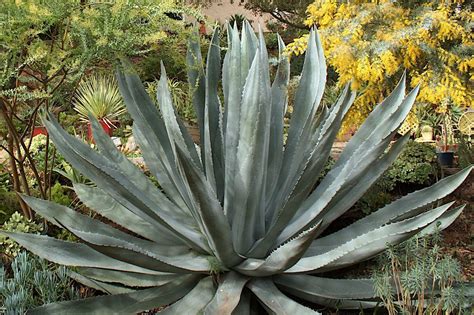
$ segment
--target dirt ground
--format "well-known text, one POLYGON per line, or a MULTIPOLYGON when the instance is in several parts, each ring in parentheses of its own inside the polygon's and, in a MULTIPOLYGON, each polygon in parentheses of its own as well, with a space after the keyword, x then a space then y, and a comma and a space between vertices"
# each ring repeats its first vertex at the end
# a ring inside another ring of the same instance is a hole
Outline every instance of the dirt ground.
MULTIPOLYGON (((223 1, 213 2, 210 6, 202 8, 202 11, 206 18, 212 21, 216 21, 222 24, 229 20, 234 14, 239 14, 244 16, 250 21, 255 28, 259 25, 261 26, 263 31, 267 31, 266 26, 266 22, 273 17, 268 14, 257 15, 250 11, 244 8, 244 1, 242 2, 237 0, 232 2, 230 1, 223 1)), ((207 33, 212 32, 211 27, 208 27, 207 33)))
POLYGON ((450 197, 450 199, 455 200, 457 205, 466 204, 464 211, 461 214, 453 223, 450 227, 443 231, 443 244, 447 253, 459 260, 462 266, 464 278, 468 281, 472 281, 474 274, 474 244, 473 246, 474 235, 474 171, 470 175, 465 181, 450 197))

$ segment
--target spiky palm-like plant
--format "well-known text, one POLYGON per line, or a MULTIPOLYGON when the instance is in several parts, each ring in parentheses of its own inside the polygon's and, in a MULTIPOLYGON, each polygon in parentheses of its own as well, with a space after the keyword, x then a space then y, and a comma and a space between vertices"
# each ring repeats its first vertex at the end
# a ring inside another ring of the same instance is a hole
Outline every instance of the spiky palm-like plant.
POLYGON ((115 79, 107 76, 93 76, 80 83, 75 100, 74 108, 85 122, 89 121, 88 117, 90 114, 97 119, 108 126, 113 126, 113 120, 117 119, 120 115, 124 114, 126 110, 115 79))
MULTIPOLYGON (((93 121, 98 152, 65 132, 50 114, 44 121, 56 146, 72 165, 96 183, 97 187, 75 185, 76 193, 87 206, 133 233, 128 233, 62 206, 30 197, 23 198, 34 209, 51 222, 67 229, 84 242, 70 243, 45 236, 5 233, 36 254, 57 263, 76 267, 74 278, 111 295, 48 305, 36 310, 36 314, 60 312, 96 314, 132 313, 168 305, 162 312, 173 314, 247 314, 255 307, 279 314, 311 314, 317 312, 290 298, 287 294, 312 303, 343 308, 373 307, 375 295, 371 280, 322 278, 313 274, 348 266, 369 258, 384 250, 387 244, 398 243, 421 231, 427 234, 439 221, 442 228, 448 225, 459 215, 462 207, 446 212, 452 203, 432 208, 428 206, 453 191, 468 175, 470 168, 442 180, 433 186, 407 195, 337 232, 322 237, 324 230, 354 204, 394 160, 407 140, 406 136, 390 144, 396 131, 408 113, 415 99, 417 88, 406 96, 404 77, 390 96, 377 107, 350 141, 332 169, 315 188, 342 120, 355 96, 347 87, 333 106, 319 109, 326 78, 325 60, 317 33, 312 31, 286 143, 283 139, 283 125, 289 69, 288 59, 281 55, 275 79, 270 83, 267 55, 262 34, 257 37, 246 23, 240 35, 236 27, 228 29, 229 47, 223 62, 222 83, 225 105, 222 113, 217 89, 221 74, 219 35, 215 30, 204 70, 198 41, 191 41, 188 55, 189 77, 201 133, 200 155, 173 108, 164 68, 157 93, 160 112, 153 104, 138 77, 127 66, 118 73, 118 82, 129 112, 134 119, 134 131, 150 171, 159 180, 163 191, 158 188, 116 149, 110 139, 104 135, 97 121, 93 121)), ((285 46, 280 39, 280 52, 285 46)))

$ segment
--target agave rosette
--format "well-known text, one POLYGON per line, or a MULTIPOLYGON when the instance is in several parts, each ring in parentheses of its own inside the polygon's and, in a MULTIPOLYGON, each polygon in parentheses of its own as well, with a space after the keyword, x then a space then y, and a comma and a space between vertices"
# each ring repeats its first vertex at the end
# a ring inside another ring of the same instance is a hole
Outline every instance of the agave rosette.
POLYGON ((5 233, 36 254, 56 263, 76 267, 71 275, 80 282, 109 294, 108 295, 47 305, 33 311, 38 313, 81 312, 90 314, 119 313, 134 313, 167 305, 161 312, 173 314, 247 314, 254 308, 278 314, 311 314, 317 311, 300 303, 304 301, 330 307, 347 308, 373 307, 377 303, 371 279, 328 279, 315 274, 352 265, 380 253, 389 244, 398 243, 420 232, 429 233, 437 224, 444 229, 461 213, 462 207, 446 212, 452 203, 434 207, 430 206, 453 191, 469 174, 470 168, 442 180, 431 187, 406 195, 362 219, 334 233, 321 237, 323 231, 354 204, 398 156, 407 140, 407 135, 391 143, 393 137, 412 107, 418 88, 405 95, 404 76, 390 96, 378 105, 347 145, 331 171, 317 184, 344 116, 356 96, 347 86, 335 104, 328 108, 320 106, 326 79, 325 59, 317 32, 312 30, 286 142, 283 136, 283 119, 286 108, 289 61, 282 53, 285 44, 279 38, 280 58, 274 81, 270 81, 267 54, 262 34, 257 37, 246 22, 240 35, 236 27, 228 27, 228 47, 221 71, 221 52, 218 29, 214 33, 205 65, 201 56, 199 42, 191 39, 188 52, 189 80, 200 129, 201 143, 197 148, 176 114, 163 67, 157 94, 159 111, 148 96, 139 78, 126 63, 118 75, 118 83, 127 108, 134 121, 134 133, 151 174, 158 179, 161 189, 120 153, 102 130, 96 119, 92 121, 98 152, 65 132, 50 114, 44 122, 57 148, 72 165, 95 183, 96 187, 74 184, 75 191, 84 204, 132 233, 128 233, 63 206, 30 197, 23 198, 36 211, 51 222, 65 228, 81 239, 82 243, 73 243, 44 236, 15 233, 5 233), (224 97, 222 107, 218 92, 221 81, 224 97))

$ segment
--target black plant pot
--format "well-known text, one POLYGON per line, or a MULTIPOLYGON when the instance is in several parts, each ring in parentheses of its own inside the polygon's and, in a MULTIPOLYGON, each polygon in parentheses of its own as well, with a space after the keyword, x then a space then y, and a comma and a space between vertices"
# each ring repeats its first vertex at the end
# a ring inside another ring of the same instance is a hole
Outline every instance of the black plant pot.
POLYGON ((454 152, 439 152, 437 153, 438 161, 441 166, 448 167, 452 167, 453 165, 454 156, 454 152))

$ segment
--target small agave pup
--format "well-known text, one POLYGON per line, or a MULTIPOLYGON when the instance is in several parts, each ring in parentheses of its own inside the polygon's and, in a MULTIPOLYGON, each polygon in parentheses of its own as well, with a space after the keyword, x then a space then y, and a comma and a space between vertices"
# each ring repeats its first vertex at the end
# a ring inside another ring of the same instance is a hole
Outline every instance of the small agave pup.
POLYGON ((120 89, 129 112, 134 119, 134 131, 149 169, 161 184, 162 191, 119 152, 94 119, 93 124, 98 151, 65 132, 50 114, 44 120, 52 139, 65 158, 82 173, 96 183, 96 187, 75 184, 75 192, 87 206, 134 234, 127 233, 65 207, 30 197, 23 198, 36 211, 52 223, 64 227, 84 242, 73 243, 38 235, 3 232, 37 255, 57 263, 75 267, 72 277, 109 295, 47 305, 31 312, 36 314, 69 313, 103 314, 139 312, 167 305, 162 314, 247 314, 253 309, 279 314, 312 314, 318 312, 288 297, 295 297, 307 304, 343 308, 374 307, 377 303, 372 283, 369 279, 327 279, 315 274, 348 266, 369 258, 384 250, 386 245, 400 242, 418 233, 430 233, 438 223, 444 229, 460 214, 462 207, 446 212, 452 203, 430 207, 451 192, 469 175, 470 167, 427 188, 405 196, 362 219, 332 234, 321 236, 323 231, 354 204, 397 157, 407 140, 405 136, 390 145, 391 140, 409 112, 417 93, 417 87, 406 96, 404 76, 393 93, 377 107, 350 141, 332 169, 315 188, 316 182, 325 164, 342 120, 356 96, 346 87, 333 107, 319 108, 326 79, 325 61, 317 31, 311 31, 306 57, 286 143, 283 139, 283 118, 287 100, 286 90, 289 74, 289 61, 281 54, 284 45, 280 38, 280 60, 274 81, 270 82, 267 54, 262 34, 257 37, 246 22, 240 35, 236 27, 228 29, 229 46, 221 69, 219 33, 215 30, 204 70, 199 43, 192 40, 188 51, 189 78, 201 133, 200 154, 173 108, 164 68, 157 93, 159 112, 148 96, 140 80, 127 65, 118 74, 120 89), (223 111, 217 90, 221 75, 224 100, 223 111))

